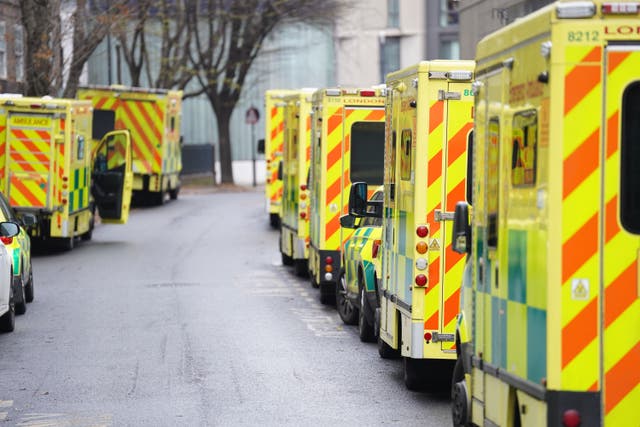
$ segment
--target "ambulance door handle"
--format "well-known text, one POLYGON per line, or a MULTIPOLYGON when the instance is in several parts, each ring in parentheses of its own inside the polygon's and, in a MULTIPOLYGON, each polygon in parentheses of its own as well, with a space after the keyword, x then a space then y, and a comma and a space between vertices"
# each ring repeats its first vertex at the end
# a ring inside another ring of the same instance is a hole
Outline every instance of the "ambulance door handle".
POLYGON ((444 212, 439 210, 435 210, 434 217, 435 221, 439 222, 446 221, 453 221, 454 217, 454 212, 444 212))

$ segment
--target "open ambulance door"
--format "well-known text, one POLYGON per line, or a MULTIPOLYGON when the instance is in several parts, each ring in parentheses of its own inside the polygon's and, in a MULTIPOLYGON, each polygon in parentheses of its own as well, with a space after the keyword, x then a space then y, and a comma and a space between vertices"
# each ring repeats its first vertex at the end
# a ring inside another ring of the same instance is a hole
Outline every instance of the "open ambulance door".
POLYGON ((99 143, 93 157, 91 191, 98 209, 102 222, 122 224, 127 222, 129 213, 133 182, 131 144, 131 138, 128 130, 119 130, 107 133, 99 143))

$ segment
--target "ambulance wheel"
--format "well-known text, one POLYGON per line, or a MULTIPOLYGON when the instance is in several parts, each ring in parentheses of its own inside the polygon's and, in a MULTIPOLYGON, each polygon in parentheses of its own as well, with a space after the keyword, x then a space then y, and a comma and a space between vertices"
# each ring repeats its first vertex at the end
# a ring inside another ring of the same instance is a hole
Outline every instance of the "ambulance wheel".
POLYGON ((362 342, 375 342, 375 330, 373 325, 369 323, 366 317, 365 312, 366 308, 368 305, 366 301, 365 291, 363 286, 360 286, 360 309, 358 313, 358 325, 359 337, 362 342))
POLYGON ((339 285, 337 286, 336 299, 336 307, 338 311, 340 317, 345 324, 350 325, 355 325, 358 320, 358 311, 349 300, 346 296, 347 291, 346 286, 346 282, 344 272, 342 272, 340 276, 339 285))
POLYGON ((10 289, 9 305, 8 310, 5 314, 0 317, 0 332, 12 332, 15 327, 15 304, 13 292, 13 288, 11 286, 10 289))
POLYGON ((303 259, 296 259, 294 262, 294 269, 297 276, 302 277, 306 277, 308 274, 308 264, 307 260, 303 259))
POLYGON ((28 281, 25 287, 25 299, 27 303, 31 303, 34 299, 34 287, 33 274, 31 270, 30 272, 28 281))
POLYGON ((451 392, 452 408, 452 416, 454 427, 465 427, 469 426, 469 408, 467 386, 465 379, 463 363, 461 358, 459 357, 456 362, 452 378, 451 392))
POLYGON ((16 285, 15 287, 18 293, 19 297, 15 303, 15 312, 18 316, 26 313, 27 307, 26 302, 25 287, 22 282, 22 271, 18 279, 14 278, 16 285))
POLYGON ((425 368, 425 360, 421 359, 415 359, 408 357, 403 357, 404 375, 404 382, 407 389, 414 391, 423 389, 426 383, 425 368))
POLYGON ((171 200, 177 200, 180 189, 180 187, 177 187, 174 189, 169 190, 169 196, 171 200))
POLYGON ((389 344, 387 344, 379 335, 377 340, 378 344, 378 352, 380 357, 384 359, 396 359, 400 357, 400 351, 392 348, 389 344))
POLYGON ((75 244, 75 239, 72 235, 72 237, 66 238, 57 238, 57 245, 60 250, 69 251, 70 251, 74 248, 75 244))
POLYGON ((271 213, 269 218, 270 224, 271 227, 276 229, 279 228, 280 224, 280 219, 278 214, 272 213, 271 213))
POLYGON ((281 254, 282 264, 286 266, 290 266, 294 264, 294 262, 293 258, 287 255, 283 252, 281 252, 281 254))

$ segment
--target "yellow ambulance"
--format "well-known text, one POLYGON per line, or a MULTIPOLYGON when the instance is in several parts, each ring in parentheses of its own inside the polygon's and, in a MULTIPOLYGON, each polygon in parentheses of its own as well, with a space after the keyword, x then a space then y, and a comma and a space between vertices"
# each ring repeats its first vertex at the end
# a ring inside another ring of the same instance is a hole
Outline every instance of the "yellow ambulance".
POLYGON ((310 225, 309 271, 312 285, 320 288, 320 301, 325 304, 334 302, 340 273, 341 248, 346 240, 353 233, 353 229, 341 228, 340 217, 346 214, 351 182, 365 181, 369 184, 371 194, 382 181, 384 150, 384 87, 365 88, 329 88, 315 91, 312 102, 311 161, 309 178, 310 206, 310 225))
POLYGON ((103 86, 96 85, 78 88, 77 99, 91 100, 93 107, 93 133, 98 136, 115 129, 127 129, 131 132, 134 177, 133 188, 135 201, 140 203, 163 204, 167 192, 172 200, 177 199, 180 188, 180 174, 182 166, 180 130, 182 91, 129 87, 119 85, 103 86))
POLYGON ((282 208, 280 231, 280 249, 283 265, 294 265, 296 274, 305 277, 308 273, 309 230, 309 194, 307 186, 310 160, 311 113, 311 98, 316 89, 301 89, 293 94, 287 95, 282 99, 285 103, 284 112, 284 138, 282 162, 282 181, 283 185, 282 208))
POLYGON ((404 382, 409 389, 430 388, 450 379, 456 357, 454 337, 464 258, 451 250, 451 222, 456 202, 466 198, 467 150, 472 138, 473 96, 472 87, 474 61, 435 60, 422 62, 387 75, 386 134, 382 245, 381 249, 382 273, 378 281, 378 293, 380 297, 379 319, 379 352, 382 357, 402 356, 404 365, 404 382))
POLYGON ((41 241, 46 241, 65 249, 73 249, 76 236, 87 240, 91 238, 96 207, 103 222, 125 223, 128 218, 132 187, 131 156, 131 145, 129 132, 125 130, 106 133, 99 143, 92 144, 92 107, 90 102, 66 99, 13 97, 0 97, 0 187, 7 197, 11 206, 19 213, 33 213, 37 218, 37 224, 29 229, 31 237, 41 241))
POLYGON ((566 1, 553 3, 484 38, 477 47, 474 160, 472 212, 469 226, 467 203, 460 203, 455 212, 455 248, 470 255, 456 335, 458 359, 452 387, 454 425, 531 426, 616 426, 639 425, 640 391, 640 256, 640 2, 566 1))
POLYGON ((266 210, 269 215, 270 225, 274 228, 278 228, 280 224, 280 218, 282 210, 281 202, 282 204, 283 183, 279 176, 279 172, 284 146, 284 108, 285 104, 283 100, 284 95, 293 94, 293 90, 275 89, 265 91, 265 133, 264 152, 266 168, 265 191, 266 210))

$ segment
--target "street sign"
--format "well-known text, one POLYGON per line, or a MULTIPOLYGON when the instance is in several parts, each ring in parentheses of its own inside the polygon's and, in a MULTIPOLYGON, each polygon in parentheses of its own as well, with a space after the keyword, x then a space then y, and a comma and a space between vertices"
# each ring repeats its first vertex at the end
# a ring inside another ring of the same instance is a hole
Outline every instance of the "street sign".
POLYGON ((246 110, 245 119, 246 124, 248 124, 252 125, 256 124, 259 120, 260 115, 258 110, 254 107, 252 106, 246 110))

